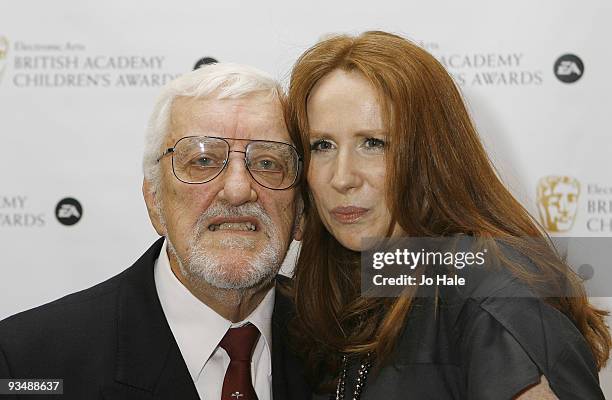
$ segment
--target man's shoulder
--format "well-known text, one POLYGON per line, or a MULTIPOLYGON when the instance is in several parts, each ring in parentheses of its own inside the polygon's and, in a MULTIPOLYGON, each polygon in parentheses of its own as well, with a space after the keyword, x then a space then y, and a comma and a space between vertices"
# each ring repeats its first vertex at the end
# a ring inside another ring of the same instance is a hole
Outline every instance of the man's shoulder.
POLYGON ((120 287, 125 280, 142 273, 151 268, 152 264, 143 259, 159 243, 156 243, 137 261, 130 267, 110 278, 89 288, 68 295, 37 307, 18 313, 0 321, 0 347, 13 347, 30 346, 34 343, 52 342, 56 340, 68 340, 82 338, 95 331, 100 333, 113 325, 112 321, 116 320, 120 287))
POLYGON ((0 337, 3 337, 4 332, 21 326, 36 325, 57 321, 60 319, 66 321, 70 320, 74 321, 75 314, 80 314, 86 311, 91 314, 92 308, 107 307, 113 302, 113 298, 116 293, 122 279, 127 270, 126 270, 94 286, 65 296, 50 302, 13 315, 1 321, 0 322, 0 337), (86 303, 88 307, 83 307, 86 303))
POLYGON ((117 295, 125 271, 106 281, 84 290, 66 296, 54 301, 14 315, 0 322, 0 376, 4 378, 10 376, 36 377, 58 374, 70 376, 68 372, 71 365, 80 365, 81 371, 90 373, 94 369, 99 369, 98 364, 108 365, 112 362, 109 358, 116 346, 114 329, 116 325, 117 295))

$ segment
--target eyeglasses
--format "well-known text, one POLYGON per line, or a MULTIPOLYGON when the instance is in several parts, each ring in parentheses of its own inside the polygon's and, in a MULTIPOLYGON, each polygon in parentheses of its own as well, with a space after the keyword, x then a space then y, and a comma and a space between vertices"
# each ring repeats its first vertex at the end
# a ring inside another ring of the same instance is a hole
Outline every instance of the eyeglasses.
POLYGON ((291 188, 298 180, 302 159, 293 145, 281 142, 264 140, 234 139, 228 138, 204 136, 189 136, 179 139, 173 147, 166 150, 157 160, 157 163, 164 157, 171 153, 173 172, 177 179, 187 184, 197 184, 209 182, 221 174, 229 162, 229 153, 234 152, 243 153, 246 167, 252 178, 261 186, 274 190, 283 190, 291 188), (244 151, 230 150, 229 140, 248 141, 244 151))

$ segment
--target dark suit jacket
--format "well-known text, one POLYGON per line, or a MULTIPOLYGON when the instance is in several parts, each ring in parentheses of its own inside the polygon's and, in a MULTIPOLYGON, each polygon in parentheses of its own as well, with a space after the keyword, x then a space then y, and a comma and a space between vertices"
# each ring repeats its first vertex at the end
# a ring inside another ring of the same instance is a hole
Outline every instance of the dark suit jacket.
MULTIPOLYGON (((118 275, 93 287, 31 310, 13 316, 0 323, 0 378, 64 378, 64 395, 56 398, 85 400, 96 399, 200 399, 162 310, 155 287, 153 271, 154 262, 159 254, 164 239, 160 239, 131 267, 118 275)), ((291 302, 277 290, 272 322, 272 359, 274 400, 297 400, 310 398, 309 388, 303 380, 299 362, 288 350, 284 331, 291 308, 291 302)))

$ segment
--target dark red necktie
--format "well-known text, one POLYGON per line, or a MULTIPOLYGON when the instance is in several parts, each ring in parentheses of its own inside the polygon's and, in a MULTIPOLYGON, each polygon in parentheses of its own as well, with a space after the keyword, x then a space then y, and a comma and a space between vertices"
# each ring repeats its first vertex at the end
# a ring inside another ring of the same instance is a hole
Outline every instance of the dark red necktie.
POLYGON ((222 390, 221 400, 258 400, 251 380, 251 358, 255 344, 260 334, 259 330, 253 325, 249 323, 241 327, 229 329, 219 344, 228 354, 230 358, 230 362, 224 378, 222 390))

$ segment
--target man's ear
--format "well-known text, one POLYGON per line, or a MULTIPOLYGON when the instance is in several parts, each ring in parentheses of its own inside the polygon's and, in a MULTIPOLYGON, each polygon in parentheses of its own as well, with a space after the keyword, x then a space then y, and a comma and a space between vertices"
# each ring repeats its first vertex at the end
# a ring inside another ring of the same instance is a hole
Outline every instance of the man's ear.
POLYGON ((303 232, 305 223, 304 210, 304 203, 302 197, 298 195, 297 201, 296 212, 296 216, 294 226, 293 235, 293 239, 297 241, 301 241, 303 236, 303 232))
POLYGON ((152 190, 152 183, 145 178, 143 180, 142 190, 148 213, 150 219, 153 226, 156 231, 160 236, 164 236, 166 234, 164 225, 161 221, 161 216, 159 213, 159 208, 157 207, 156 200, 157 193, 152 190))

